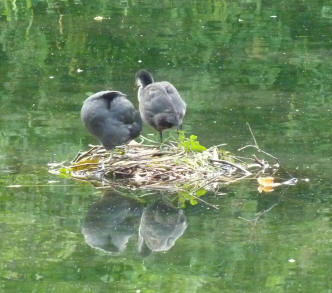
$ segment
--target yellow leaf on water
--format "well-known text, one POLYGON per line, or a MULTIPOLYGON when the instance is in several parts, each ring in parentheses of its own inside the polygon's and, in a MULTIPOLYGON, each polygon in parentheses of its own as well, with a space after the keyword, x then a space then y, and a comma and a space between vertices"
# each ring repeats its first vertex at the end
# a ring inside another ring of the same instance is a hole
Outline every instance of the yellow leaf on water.
POLYGON ((273 188, 282 185, 282 183, 275 183, 274 181, 274 177, 258 177, 257 180, 259 184, 258 190, 260 193, 265 192, 271 192, 275 189, 273 188))
POLYGON ((270 192, 274 191, 274 188, 271 186, 267 186, 259 185, 258 188, 258 190, 260 193, 265 192, 270 192))
POLYGON ((265 186, 273 186, 274 182, 274 177, 258 177, 257 180, 260 185, 265 186))

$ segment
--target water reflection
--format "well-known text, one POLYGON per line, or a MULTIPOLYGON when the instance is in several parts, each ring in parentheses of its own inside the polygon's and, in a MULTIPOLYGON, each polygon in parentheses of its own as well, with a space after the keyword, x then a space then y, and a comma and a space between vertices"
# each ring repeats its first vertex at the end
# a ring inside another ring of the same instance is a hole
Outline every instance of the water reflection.
POLYGON ((175 245, 176 240, 182 236, 187 227, 187 220, 182 209, 175 208, 170 203, 156 195, 158 199, 144 207, 141 203, 131 198, 125 197, 114 191, 108 190, 101 199, 90 207, 82 224, 82 233, 87 244, 91 247, 112 254, 120 254, 125 250, 129 241, 136 232, 138 235, 137 250, 141 255, 146 256, 153 252, 158 252, 167 251, 175 245))
POLYGON ((113 191, 107 191, 102 199, 97 202, 90 207, 85 218, 82 226, 82 230, 86 243, 93 248, 97 248, 106 252, 117 253, 124 251, 129 240, 138 228, 139 219, 142 213, 142 209, 139 203, 132 199, 124 197, 113 191))
POLYGON ((138 248, 140 253, 145 254, 149 251, 166 251, 173 247, 177 239, 182 236, 187 227, 187 219, 183 212, 183 210, 175 208, 161 199, 144 209, 139 228, 139 244, 138 248))

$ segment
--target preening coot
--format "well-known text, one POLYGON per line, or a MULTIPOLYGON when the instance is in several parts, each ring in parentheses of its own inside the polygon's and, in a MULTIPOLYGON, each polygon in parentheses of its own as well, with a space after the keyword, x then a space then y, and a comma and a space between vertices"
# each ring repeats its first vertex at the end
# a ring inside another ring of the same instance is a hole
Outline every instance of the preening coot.
POLYGON ((81 119, 86 129, 100 141, 106 149, 112 149, 117 146, 125 143, 139 135, 142 127, 142 123, 138 110, 137 112, 132 103, 127 99, 124 94, 118 91, 102 91, 89 96, 84 102, 81 111, 81 119))

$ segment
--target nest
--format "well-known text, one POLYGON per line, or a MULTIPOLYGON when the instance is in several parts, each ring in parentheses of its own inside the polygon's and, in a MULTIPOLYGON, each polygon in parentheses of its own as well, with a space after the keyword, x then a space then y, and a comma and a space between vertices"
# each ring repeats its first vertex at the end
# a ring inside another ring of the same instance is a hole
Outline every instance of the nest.
MULTIPOLYGON (((173 141, 161 145, 141 136, 141 143, 133 141, 126 145, 118 147, 111 151, 107 151, 101 146, 92 146, 88 151, 78 153, 75 159, 68 165, 62 164, 50 164, 50 172, 77 179, 90 181, 95 185, 105 187, 124 187, 132 189, 161 190, 172 192, 186 192, 192 195, 198 195, 200 190, 218 192, 221 186, 249 178, 255 177, 269 169, 275 170, 279 165, 275 164, 272 169, 270 164, 254 155, 247 157, 237 156, 222 149, 223 145, 213 146, 207 149, 199 144, 195 136, 179 141, 173 141)), ((256 151, 263 152, 256 146, 249 145, 243 148, 255 147, 256 151)))

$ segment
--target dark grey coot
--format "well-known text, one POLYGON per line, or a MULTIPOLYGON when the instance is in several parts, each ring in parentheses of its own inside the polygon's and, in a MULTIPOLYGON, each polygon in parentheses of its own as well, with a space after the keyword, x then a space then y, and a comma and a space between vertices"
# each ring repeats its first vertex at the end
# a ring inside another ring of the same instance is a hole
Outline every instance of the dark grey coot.
POLYGON ((160 134, 160 138, 162 142, 162 130, 176 126, 179 130, 182 126, 182 122, 186 111, 186 104, 183 100, 174 86, 170 83, 166 81, 158 82, 154 82, 152 75, 147 70, 141 70, 136 73, 136 83, 139 88, 138 91, 139 109, 142 119, 156 129, 160 134))
POLYGON ((86 129, 100 141, 106 149, 111 149, 117 146, 125 143, 139 135, 142 127, 142 122, 139 113, 128 99, 125 98, 125 94, 118 91, 103 91, 96 93, 86 99, 83 104, 81 111, 81 119, 86 129))

